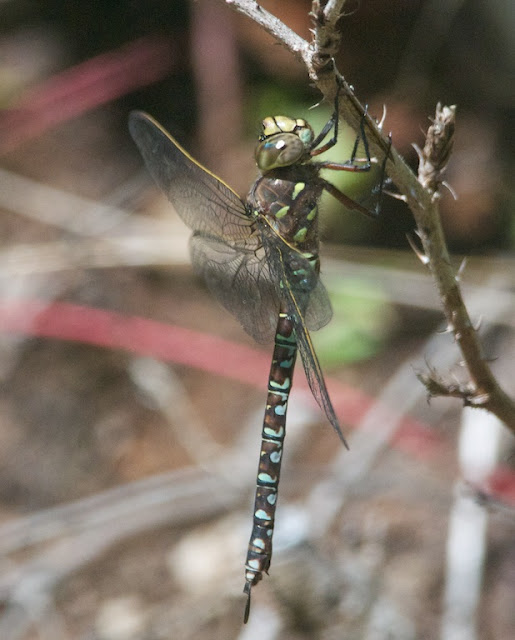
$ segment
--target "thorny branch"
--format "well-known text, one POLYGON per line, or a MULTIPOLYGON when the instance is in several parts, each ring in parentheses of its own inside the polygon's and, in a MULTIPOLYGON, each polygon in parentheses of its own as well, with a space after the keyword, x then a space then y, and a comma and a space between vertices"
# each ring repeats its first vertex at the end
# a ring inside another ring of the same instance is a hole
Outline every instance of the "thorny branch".
POLYGON ((419 375, 419 379, 424 383, 430 395, 443 395, 460 397, 466 406, 483 408, 489 410, 505 423, 515 433, 515 408, 513 402, 498 385, 482 353, 476 330, 473 326, 464 303, 455 272, 451 266, 438 211, 439 187, 452 148, 455 122, 455 107, 442 107, 439 103, 436 108, 435 118, 426 135, 426 142, 423 150, 419 151, 420 161, 418 175, 419 181, 432 195, 431 206, 416 215, 418 231, 430 269, 436 282, 446 317, 449 331, 453 333, 455 339, 462 353, 470 375, 470 382, 464 385, 448 384, 439 379, 432 373, 419 375))
MULTIPOLYGON (((446 395, 459 396, 465 405, 487 409, 501 419, 511 431, 515 434, 515 403, 499 386, 482 355, 476 332, 472 325, 462 298, 455 271, 451 264, 441 225, 438 206, 439 196, 439 185, 452 148, 455 117, 455 107, 442 107, 438 104, 435 120, 428 131, 424 150, 419 154, 421 159, 418 179, 393 147, 388 151, 388 143, 377 122, 367 114, 364 123, 371 151, 378 157, 388 152, 386 171, 413 213, 425 253, 425 258, 435 279, 449 327, 464 357, 470 376, 470 382, 458 389, 436 380, 434 376, 426 374, 420 377, 431 395, 446 395)), ((306 42, 274 16, 262 8, 253 0, 225 0, 227 4, 256 22, 305 64, 309 77, 328 102, 333 103, 338 86, 340 93, 339 107, 341 119, 357 131, 365 110, 355 95, 352 88, 335 68, 333 57, 340 45, 340 35, 336 27, 338 20, 342 17, 345 0, 313 0, 311 15, 314 25, 312 42, 306 42)))

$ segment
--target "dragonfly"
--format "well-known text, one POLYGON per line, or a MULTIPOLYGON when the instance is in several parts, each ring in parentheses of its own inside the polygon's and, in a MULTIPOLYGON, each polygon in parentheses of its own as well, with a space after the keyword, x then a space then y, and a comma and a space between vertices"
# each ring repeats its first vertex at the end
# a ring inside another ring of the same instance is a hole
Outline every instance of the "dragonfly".
POLYGON ((305 119, 271 115, 264 119, 255 152, 255 160, 260 173, 245 199, 198 162, 152 117, 140 111, 130 112, 129 129, 150 173, 182 219, 192 230, 190 250, 193 269, 202 277, 215 298, 238 319, 245 331, 260 343, 274 342, 270 371, 256 485, 252 528, 245 567, 244 592, 247 596, 244 618, 246 624, 250 611, 251 591, 271 566, 272 542, 286 423, 286 415, 296 357, 299 351, 311 392, 345 447, 346 442, 329 396, 320 365, 309 332, 320 329, 331 320, 332 310, 328 294, 320 278, 318 204, 323 191, 327 191, 347 207, 366 215, 374 215, 368 209, 351 199, 320 175, 322 169, 341 171, 369 171, 371 162, 363 126, 361 134, 367 158, 356 159, 359 136, 349 161, 342 163, 313 160, 336 144, 338 133, 338 110, 336 101, 334 113, 317 136, 305 119))

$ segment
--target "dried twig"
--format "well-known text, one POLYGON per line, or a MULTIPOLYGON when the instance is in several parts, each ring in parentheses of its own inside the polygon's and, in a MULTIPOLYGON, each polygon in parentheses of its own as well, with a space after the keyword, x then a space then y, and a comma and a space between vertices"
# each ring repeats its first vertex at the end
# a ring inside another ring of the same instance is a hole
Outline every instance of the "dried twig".
POLYGON ((455 120, 455 107, 443 107, 438 103, 435 118, 428 130, 424 149, 420 152, 419 181, 432 196, 430 206, 424 209, 418 209, 416 217, 418 231, 428 263, 438 288, 448 325, 462 353, 470 375, 470 381, 462 385, 445 383, 432 373, 420 375, 419 379, 424 383, 430 395, 447 395, 461 398, 465 406, 478 407, 489 410, 515 432, 515 407, 513 402, 499 386, 493 375, 483 355, 476 331, 473 326, 463 300, 456 273, 452 266, 444 237, 438 210, 439 193, 438 189, 452 148, 455 120))
MULTIPOLYGON (((459 289, 455 272, 451 265, 440 221, 438 206, 439 194, 438 190, 452 146, 455 114, 455 108, 438 106, 435 120, 429 130, 425 147, 421 154, 421 165, 418 179, 393 147, 389 145, 376 121, 367 114, 350 86, 334 67, 333 55, 339 46, 341 37, 335 25, 342 14, 344 0, 313 0, 311 16, 314 22, 313 41, 308 43, 252 0, 225 0, 236 10, 246 15, 260 25, 305 64, 310 79, 329 102, 333 102, 337 91, 340 91, 339 116, 355 130, 363 121, 371 151, 379 157, 388 152, 386 170, 413 213, 429 265, 437 285, 449 326, 461 350, 470 373, 471 382, 463 387, 458 394, 466 405, 487 409, 496 415, 515 433, 515 404, 498 385, 481 353, 475 330, 471 323, 459 289)), ((455 390, 429 376, 420 377, 429 387, 430 393, 457 394, 455 390)))

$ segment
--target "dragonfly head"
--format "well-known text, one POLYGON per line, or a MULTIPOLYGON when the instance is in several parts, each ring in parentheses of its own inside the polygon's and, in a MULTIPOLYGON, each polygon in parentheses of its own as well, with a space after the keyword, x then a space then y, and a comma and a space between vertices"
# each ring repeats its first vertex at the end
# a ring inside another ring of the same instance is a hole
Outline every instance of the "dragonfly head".
POLYGON ((301 161, 309 150, 314 138, 314 132, 310 125, 303 119, 295 119, 284 116, 268 116, 262 122, 262 130, 256 150, 255 155, 257 166, 263 173, 276 168, 289 166, 301 161))

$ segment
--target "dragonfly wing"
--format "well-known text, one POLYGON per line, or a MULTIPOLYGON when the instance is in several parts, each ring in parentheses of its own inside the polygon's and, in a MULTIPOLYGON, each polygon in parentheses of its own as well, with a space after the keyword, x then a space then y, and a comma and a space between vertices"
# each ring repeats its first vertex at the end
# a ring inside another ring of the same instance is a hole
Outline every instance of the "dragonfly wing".
POLYGON ((268 264, 274 275, 274 281, 279 288, 278 295, 280 299, 284 298, 283 287, 288 288, 295 292, 295 297, 302 317, 307 328, 311 330, 317 330, 328 324, 332 317, 333 313, 328 293, 324 285, 308 260, 298 250, 283 239, 266 221, 261 218, 258 221, 263 245, 267 253, 268 264))
POLYGON ((275 284, 272 279, 269 266, 263 249, 256 251, 244 251, 232 247, 215 237, 207 237, 196 233, 191 237, 190 248, 194 269, 205 281, 209 289, 222 305, 238 319, 247 333, 260 343, 268 342, 274 337, 280 303, 275 284))
POLYGON ((307 380, 312 393, 317 402, 326 415, 329 421, 337 433, 344 445, 348 448, 348 446, 335 413, 332 403, 329 396, 321 368, 308 331, 301 319, 297 316, 293 316, 293 320, 298 346, 307 380))
MULTIPOLYGON (((299 300, 294 290, 288 284, 282 288, 283 296, 283 300, 286 306, 288 314, 292 320, 294 325, 296 338, 307 380, 312 393, 320 407, 325 413, 329 421, 346 447, 348 448, 345 438, 343 434, 330 399, 318 358, 315 352, 302 310, 302 298, 299 300)), ((285 275, 287 275, 287 269, 285 269, 285 275)))
POLYGON ((150 173, 158 185, 166 195, 182 219, 192 230, 223 239, 227 244, 236 243, 253 249, 257 239, 252 234, 253 219, 249 216, 245 204, 235 192, 226 184, 192 158, 157 122, 146 113, 135 111, 129 115, 129 129, 150 173))
POLYGON ((309 294, 304 315, 304 320, 307 327, 311 330, 318 330, 327 325, 331 319, 333 314, 331 303, 325 286, 317 275, 313 288, 309 294))

